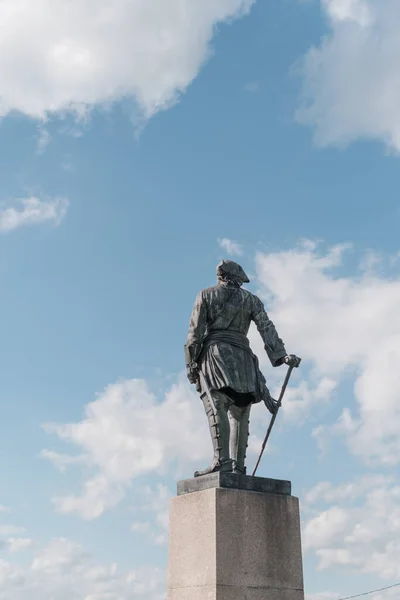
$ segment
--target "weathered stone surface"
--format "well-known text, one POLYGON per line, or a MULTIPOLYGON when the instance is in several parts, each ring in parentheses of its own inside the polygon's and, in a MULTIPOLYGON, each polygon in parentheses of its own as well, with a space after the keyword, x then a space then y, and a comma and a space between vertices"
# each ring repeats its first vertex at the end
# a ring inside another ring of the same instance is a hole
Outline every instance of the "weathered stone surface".
MULTIPOLYGON (((216 595, 214 596, 215 600, 304 600, 304 591, 290 590, 277 589, 235 587, 217 586, 216 595)), ((193 600, 203 600, 202 596, 193 596, 193 600)), ((192 596, 187 596, 187 600, 192 600, 192 596)), ((176 597, 176 600, 184 600, 180 598, 176 597)), ((207 596, 203 597, 208 600, 207 596)))
POLYGON ((222 488, 280 494, 287 495, 291 495, 291 482, 289 481, 272 479, 268 478, 254 477, 232 473, 217 472, 215 473, 196 478, 179 481, 177 485, 177 490, 178 496, 214 488, 222 488))
MULTIPOLYGON (((169 589, 168 594, 168 600, 217 600, 217 590, 215 585, 213 586, 197 586, 185 588, 175 589, 169 589)), ((225 596, 226 600, 230 600, 230 596, 225 596)), ((239 600, 243 600, 243 595, 239 600)))
POLYGON ((300 524, 298 500, 292 496, 276 495, 216 489, 216 504, 217 583, 222 586, 286 590, 293 591, 302 590, 303 586, 300 534, 300 524))
POLYGON ((238 489, 212 487, 203 491, 185 493, 172 500, 170 517, 169 576, 168 600, 304 600, 299 508, 298 499, 287 494, 263 493, 238 489))
POLYGON ((185 589, 197 587, 210 587, 215 588, 216 582, 216 513, 215 490, 211 489, 206 491, 179 497, 172 499, 170 509, 169 558, 169 590, 182 590, 182 594, 185 589))
POLYGON ((215 586, 203 586, 201 587, 192 587, 184 589, 171 590, 168 595, 168 600, 303 600, 304 596, 303 592, 287 590, 260 589, 254 588, 250 589, 241 587, 215 586))

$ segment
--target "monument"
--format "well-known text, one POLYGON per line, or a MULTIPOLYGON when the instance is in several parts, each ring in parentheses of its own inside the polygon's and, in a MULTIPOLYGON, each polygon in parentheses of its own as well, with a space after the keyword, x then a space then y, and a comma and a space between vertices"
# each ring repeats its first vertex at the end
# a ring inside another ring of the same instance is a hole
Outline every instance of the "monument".
POLYGON ((304 600, 299 507, 297 498, 291 495, 291 482, 247 475, 245 462, 248 443, 250 411, 252 404, 263 401, 274 420, 292 369, 300 365, 300 358, 288 353, 260 299, 242 287, 249 279, 240 265, 233 261, 223 260, 217 267, 217 285, 199 292, 193 308, 185 351, 185 357, 188 379, 197 388, 207 416, 213 449, 213 456, 210 466, 194 473, 194 478, 178 482, 178 495, 171 501, 168 580, 168 600, 304 600), (256 324, 271 364, 275 367, 287 364, 289 369, 279 401, 272 398, 256 357, 251 349, 247 335, 252 321, 256 324))

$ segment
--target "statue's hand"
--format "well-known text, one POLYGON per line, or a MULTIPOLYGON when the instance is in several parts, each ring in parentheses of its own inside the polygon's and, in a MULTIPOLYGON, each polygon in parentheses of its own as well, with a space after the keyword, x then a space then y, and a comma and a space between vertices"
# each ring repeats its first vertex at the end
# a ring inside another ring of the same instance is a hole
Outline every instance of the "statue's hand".
POLYGON ((187 377, 190 383, 193 384, 197 384, 197 383, 199 379, 198 368, 196 363, 192 363, 187 366, 187 377))
POLYGON ((289 354, 291 355, 287 355, 284 359, 284 363, 288 365, 289 367, 293 367, 295 368, 299 367, 299 366, 301 362, 301 358, 300 358, 293 354, 289 354))
POLYGON ((264 397, 263 400, 265 405, 269 412, 273 415, 277 412, 278 408, 278 402, 273 398, 269 395, 268 397, 264 397))

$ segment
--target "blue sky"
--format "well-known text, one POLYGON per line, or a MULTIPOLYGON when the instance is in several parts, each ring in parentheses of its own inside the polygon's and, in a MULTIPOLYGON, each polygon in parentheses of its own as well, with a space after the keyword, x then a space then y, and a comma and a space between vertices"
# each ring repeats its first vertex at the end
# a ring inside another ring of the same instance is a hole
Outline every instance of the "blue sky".
MULTIPOLYGON (((35 0, 3 0, 0 9, 0 264, 2 325, 0 343, 1 376, 0 470, 2 474, 0 524, 0 596, 6 600, 53 598, 59 600, 164 599, 168 503, 178 478, 186 478, 209 461, 210 443, 199 401, 183 377, 183 348, 191 309, 197 291, 214 283, 217 260, 232 255, 252 274, 249 288, 261 296, 289 350, 304 357, 302 368, 295 375, 259 475, 291 479, 302 504, 305 587, 311 600, 332 600, 399 581, 400 490, 396 476, 400 459, 397 363, 400 359, 399 203, 400 95, 398 76, 400 10, 394 0, 280 0, 145 1, 35 0)), ((249 464, 253 464, 269 419, 259 406, 254 411, 249 464)), ((262 366, 273 391, 278 389, 285 372, 272 369, 263 357, 262 366)), ((262 354, 262 343, 252 331, 252 344, 262 354)), ((389 591, 374 600, 393 597, 389 591)))

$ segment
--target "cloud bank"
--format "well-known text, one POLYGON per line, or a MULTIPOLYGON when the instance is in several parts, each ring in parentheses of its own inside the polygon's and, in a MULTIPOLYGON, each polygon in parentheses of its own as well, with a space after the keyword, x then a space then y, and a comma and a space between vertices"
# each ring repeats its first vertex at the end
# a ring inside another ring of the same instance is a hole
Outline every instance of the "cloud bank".
POLYGON ((324 435, 330 431, 343 434, 352 453, 368 464, 392 466, 400 463, 400 440, 398 434, 400 427, 400 382, 396 367, 400 360, 400 316, 398 310, 400 299, 400 279, 397 266, 388 276, 360 271, 350 275, 339 275, 337 271, 344 267, 347 245, 336 246, 323 253, 315 246, 306 245, 290 251, 257 256, 257 264, 261 295, 266 299, 279 327, 283 339, 301 356, 313 366, 315 375, 339 382, 349 375, 354 377, 353 395, 342 400, 342 413, 338 422, 324 429, 324 435), (352 406, 355 398, 356 408, 352 406))
POLYGON ((321 483, 309 492, 306 499, 311 505, 317 502, 327 505, 306 523, 303 533, 303 543, 305 550, 315 549, 319 570, 335 567, 343 567, 352 568, 365 573, 375 574, 386 579, 399 579, 400 571, 398 558, 400 545, 398 541, 400 528, 400 488, 390 476, 375 475, 364 477, 336 486, 328 482, 321 483))
MULTIPOLYGON (((323 251, 310 242, 288 251, 257 255, 256 262, 259 292, 289 349, 303 357, 304 364, 287 392, 283 408, 286 424, 302 424, 311 412, 315 416, 323 405, 331 401, 337 388, 344 378, 352 377, 353 392, 340 400, 340 418, 335 422, 315 426, 315 436, 327 442, 331 436, 342 436, 351 452, 367 465, 392 466, 400 464, 400 407, 398 402, 400 383, 395 366, 400 360, 400 279, 394 275, 385 276, 359 270, 355 274, 341 275, 348 245, 339 245, 323 251)), ((92 468, 93 476, 88 479, 81 494, 59 497, 54 500, 57 510, 63 513, 76 513, 85 519, 93 519, 121 501, 134 478, 151 473, 165 474, 174 469, 187 470, 211 459, 211 448, 203 409, 193 387, 189 387, 184 379, 180 379, 160 398, 155 397, 145 380, 126 380, 110 385, 92 402, 86 406, 84 418, 76 423, 46 426, 47 431, 53 433, 79 451, 77 455, 58 454, 48 449, 42 454, 62 469, 86 463, 92 468)), ((266 422, 265 408, 257 406, 253 412, 249 453, 258 453, 266 422)), ((271 391, 275 394, 281 384, 283 371, 269 369, 271 391)), ((254 338, 253 346, 259 355, 263 356, 260 339, 254 338)))
POLYGON ((396 152, 400 151, 400 38, 398 34, 400 23, 400 13, 397 0, 320 0, 322 9, 328 21, 329 33, 324 37, 319 46, 311 49, 302 62, 301 71, 304 78, 303 103, 297 114, 298 121, 313 126, 317 143, 321 145, 338 144, 347 144, 361 138, 380 140, 396 152))
POLYGON ((201 402, 193 390, 182 379, 172 387, 159 402, 144 380, 125 380, 110 386, 94 401, 86 406, 84 419, 78 423, 45 426, 47 431, 55 434, 63 440, 79 448, 80 454, 77 458, 46 451, 42 455, 61 467, 84 461, 93 469, 93 477, 87 480, 81 494, 55 498, 54 503, 60 513, 76 513, 86 520, 94 519, 121 501, 134 478, 154 472, 162 474, 169 469, 208 461, 211 457, 211 445, 201 402))
POLYGON ((160 570, 153 568, 123 571, 118 568, 117 564, 107 565, 98 564, 81 546, 65 538, 56 538, 42 546, 37 544, 29 550, 31 544, 21 541, 9 549, 10 552, 24 551, 24 556, 10 563, 8 559, 0 559, 0 592, 2 600, 41 600, 45 599, 60 600, 130 600, 134 598, 146 600, 165 600, 165 574, 160 570))
POLYGON ((226 21, 247 14, 255 0, 125 0, 68 0, 2 0, 0 6, 0 117, 16 111, 37 119, 45 119, 50 115, 71 112, 78 116, 85 115, 92 107, 128 98, 134 100, 142 116, 148 118, 175 102, 196 76, 211 52, 210 43, 217 25, 226 21))

